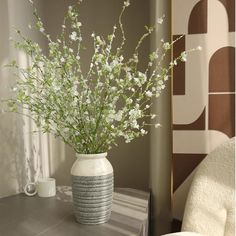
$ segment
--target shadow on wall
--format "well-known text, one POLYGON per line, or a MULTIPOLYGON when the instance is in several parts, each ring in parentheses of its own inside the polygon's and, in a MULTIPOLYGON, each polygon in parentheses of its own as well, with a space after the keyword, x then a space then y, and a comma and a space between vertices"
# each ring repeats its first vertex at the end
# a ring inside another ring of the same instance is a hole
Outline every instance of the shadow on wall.
MULTIPOLYGON (((22 187, 22 185, 25 180, 25 171, 23 158, 24 154, 23 145, 24 147, 22 131, 23 120, 18 117, 14 114, 2 113, 0 116, 0 180, 0 197, 6 196, 8 195, 17 193, 22 187)), ((10 96, 10 88, 12 84, 13 80, 10 76, 9 70, 3 67, 9 60, 10 51, 9 38, 9 22, 8 1, 6 0, 1 1, 0 16, 0 26, 1 30, 0 39, 1 44, 0 45, 0 97, 2 99, 10 96)))
POLYGON ((55 139, 55 138, 51 136, 50 139, 50 157, 49 170, 51 175, 56 179, 57 183, 57 185, 71 185, 71 178, 70 171, 73 164, 75 160, 75 153, 73 149, 67 145, 66 145, 59 139, 55 139))

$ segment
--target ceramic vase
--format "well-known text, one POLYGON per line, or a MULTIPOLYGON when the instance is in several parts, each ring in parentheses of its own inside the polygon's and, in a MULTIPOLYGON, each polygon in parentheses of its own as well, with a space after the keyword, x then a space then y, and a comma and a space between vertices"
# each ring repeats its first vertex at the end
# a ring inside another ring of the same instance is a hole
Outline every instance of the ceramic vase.
POLYGON ((98 154, 76 154, 77 159, 73 165, 71 170, 72 180, 72 189, 73 199, 74 213, 77 221, 82 224, 99 224, 107 222, 109 220, 111 213, 112 202, 113 196, 113 170, 112 166, 106 157, 108 153, 100 153, 98 154))

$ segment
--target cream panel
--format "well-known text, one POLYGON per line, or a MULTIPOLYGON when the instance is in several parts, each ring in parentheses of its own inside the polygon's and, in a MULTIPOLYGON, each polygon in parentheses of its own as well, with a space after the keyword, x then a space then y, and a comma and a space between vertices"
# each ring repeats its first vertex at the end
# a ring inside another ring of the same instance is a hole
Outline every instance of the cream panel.
POLYGON ((196 131, 174 130, 173 133, 173 153, 190 153, 188 154, 197 153, 201 154, 199 153, 205 154, 203 153, 208 153, 214 149, 220 144, 229 139, 224 133, 218 131, 210 130, 196 131))
MULTIPOLYGON (((202 112, 205 105, 207 101, 207 83, 206 78, 208 73, 208 69, 207 65, 205 61, 205 50, 199 52, 199 51, 189 54, 188 59, 186 63, 186 89, 185 95, 177 96, 173 96, 173 124, 187 124, 191 123, 197 119, 202 112)), ((194 48, 201 44, 205 48, 206 43, 206 39, 205 35, 195 35, 193 36, 187 35, 186 40, 186 45, 187 49, 194 48)))
POLYGON ((192 8, 200 1, 198 0, 191 0, 193 1, 185 0, 174 0, 176 1, 172 1, 172 7, 173 11, 172 16, 173 17, 172 22, 174 22, 173 26, 172 27, 172 35, 179 34, 185 34, 185 36, 188 32, 188 20, 190 16, 192 8))
POLYGON ((208 34, 218 36, 218 37, 213 39, 218 40, 219 35, 220 36, 227 36, 228 31, 228 18, 226 10, 224 6, 220 1, 216 0, 208 0, 208 34))

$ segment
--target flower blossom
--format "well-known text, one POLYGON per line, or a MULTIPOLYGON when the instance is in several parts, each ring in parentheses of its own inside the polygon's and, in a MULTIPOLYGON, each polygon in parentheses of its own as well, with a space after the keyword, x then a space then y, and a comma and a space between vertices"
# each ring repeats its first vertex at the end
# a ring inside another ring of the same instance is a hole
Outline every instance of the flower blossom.
POLYGON ((170 43, 169 42, 165 42, 163 45, 163 47, 165 50, 169 50, 171 47, 170 43))
POLYGON ((145 92, 146 96, 148 97, 152 97, 153 93, 152 95, 152 92, 149 90, 145 92))
POLYGON ((124 2, 124 6, 127 7, 130 5, 130 1, 128 0, 124 2))
POLYGON ((77 37, 77 33, 74 31, 73 31, 70 36, 70 38, 72 41, 76 41, 78 38, 77 37))
POLYGON ((162 18, 158 18, 157 21, 158 24, 162 24, 163 22, 163 18, 161 17, 162 18))

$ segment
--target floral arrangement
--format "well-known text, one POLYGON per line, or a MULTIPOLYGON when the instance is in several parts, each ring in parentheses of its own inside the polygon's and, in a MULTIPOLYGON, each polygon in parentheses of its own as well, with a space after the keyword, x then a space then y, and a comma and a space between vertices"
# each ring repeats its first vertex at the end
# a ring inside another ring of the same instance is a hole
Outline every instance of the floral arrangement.
MULTIPOLYGON (((152 98, 159 97, 161 92, 165 87, 165 83, 169 78, 170 71, 180 61, 186 61, 188 51, 184 51, 164 68, 162 62, 176 41, 168 42, 161 40, 160 47, 149 55, 149 62, 145 71, 139 71, 138 67, 139 59, 139 49, 143 41, 155 30, 156 26, 146 28, 146 32, 138 41, 133 54, 130 58, 124 58, 123 51, 126 40, 122 22, 122 17, 126 9, 130 4, 129 0, 125 1, 117 23, 113 28, 112 33, 105 38, 94 33, 91 36, 94 43, 94 53, 91 59, 89 70, 85 72, 81 70, 81 63, 80 52, 83 47, 82 24, 79 20, 78 7, 81 1, 77 5, 69 7, 61 27, 61 34, 53 41, 47 33, 34 5, 30 0, 34 8, 34 14, 36 21, 34 26, 29 25, 29 28, 37 29, 47 38, 49 51, 47 56, 43 53, 40 45, 23 36, 19 30, 15 30, 22 40, 14 41, 16 49, 23 50, 31 59, 31 65, 26 68, 22 68, 14 61, 7 65, 16 70, 17 80, 14 88, 15 98, 7 100, 11 111, 30 115, 36 124, 43 132, 47 132, 59 137, 68 144, 78 153, 99 153, 108 151, 117 142, 117 138, 122 137, 127 143, 135 138, 147 134, 147 127, 151 125, 160 126, 156 119, 156 114, 150 114, 150 107, 152 103, 152 98), (117 31, 123 36, 117 48, 113 47, 117 31), (147 123, 151 119, 151 124, 147 123)), ((162 24, 164 16, 157 20, 157 26, 162 24)))

